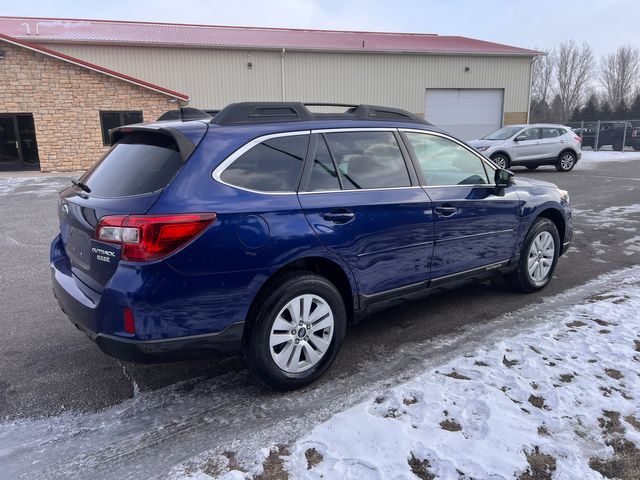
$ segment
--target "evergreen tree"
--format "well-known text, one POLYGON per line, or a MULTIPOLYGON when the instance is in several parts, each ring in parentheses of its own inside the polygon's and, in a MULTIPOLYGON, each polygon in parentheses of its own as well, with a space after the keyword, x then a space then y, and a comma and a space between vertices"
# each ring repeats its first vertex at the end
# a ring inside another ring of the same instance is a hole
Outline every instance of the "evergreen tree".
POLYGON ((611 120, 612 118, 613 113, 611 107, 608 102, 607 100, 604 100, 601 105, 599 110, 599 114, 598 116, 600 120, 611 120))
POLYGON ((615 110, 612 114, 612 118, 620 120, 624 120, 628 119, 629 111, 626 104, 624 100, 622 100, 617 106, 615 110))
POLYGON ((594 121, 598 119, 599 109, 599 104, 597 96, 594 94, 592 94, 584 106, 581 111, 581 118, 578 120, 585 121, 594 121))
POLYGON ((564 106, 560 95, 556 95, 551 103, 548 122, 555 123, 565 123, 564 112, 564 106))

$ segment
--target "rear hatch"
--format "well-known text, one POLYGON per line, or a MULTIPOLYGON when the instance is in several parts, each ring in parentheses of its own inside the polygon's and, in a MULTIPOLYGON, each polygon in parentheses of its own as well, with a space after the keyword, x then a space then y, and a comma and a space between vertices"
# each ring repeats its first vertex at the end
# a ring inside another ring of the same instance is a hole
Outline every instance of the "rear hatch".
POLYGON ((58 212, 62 242, 69 258, 72 272, 76 278, 96 292, 100 292, 116 270, 120 258, 121 250, 119 245, 94 239, 96 227, 101 217, 115 215, 125 216, 148 213, 164 189, 178 173, 206 132, 208 126, 201 122, 195 122, 186 133, 164 126, 128 126, 112 131, 113 146, 109 152, 79 179, 79 184, 63 190, 60 195, 58 212))

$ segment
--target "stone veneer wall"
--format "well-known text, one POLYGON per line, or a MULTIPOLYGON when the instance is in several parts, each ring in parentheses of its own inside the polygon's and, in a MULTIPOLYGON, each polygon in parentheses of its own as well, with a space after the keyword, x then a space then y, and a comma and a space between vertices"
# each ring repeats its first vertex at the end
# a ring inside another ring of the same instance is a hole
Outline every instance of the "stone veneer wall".
POLYGON ((99 111, 104 110, 122 111, 127 110, 143 111, 144 122, 155 120, 161 113, 178 107, 176 103, 170 103, 168 96, 88 69, 7 43, 0 40, 0 48, 5 51, 5 59, 0 61, 0 113, 33 113, 41 170, 45 172, 85 170, 109 149, 102 144, 101 128, 99 111))

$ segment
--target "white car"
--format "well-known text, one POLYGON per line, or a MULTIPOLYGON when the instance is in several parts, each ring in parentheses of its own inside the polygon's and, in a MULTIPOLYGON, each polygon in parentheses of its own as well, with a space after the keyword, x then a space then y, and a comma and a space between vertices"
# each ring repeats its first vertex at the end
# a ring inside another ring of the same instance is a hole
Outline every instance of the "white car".
POLYGON ((581 138, 567 126, 553 124, 534 124, 530 125, 511 125, 500 129, 481 139, 469 141, 468 144, 492 160, 498 166, 505 169, 519 165, 534 169, 541 165, 554 165, 558 171, 565 172, 570 171, 581 157, 581 138))

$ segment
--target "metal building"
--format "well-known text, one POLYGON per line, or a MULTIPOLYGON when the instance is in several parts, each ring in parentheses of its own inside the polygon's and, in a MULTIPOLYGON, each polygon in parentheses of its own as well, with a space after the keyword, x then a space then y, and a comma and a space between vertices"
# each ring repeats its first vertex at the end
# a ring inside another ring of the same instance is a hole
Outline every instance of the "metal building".
POLYGON ((34 18, 0 17, 0 32, 17 40, 30 43, 172 91, 182 92, 190 97, 190 106, 206 109, 219 109, 232 102, 250 100, 287 100, 357 104, 366 103, 398 107, 423 115, 430 121, 465 139, 476 138, 506 124, 527 122, 532 60, 540 52, 463 37, 428 34, 363 32, 167 24, 142 22, 34 18))

